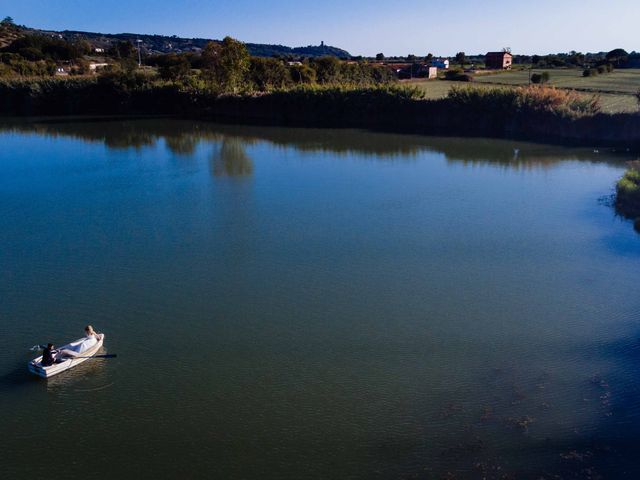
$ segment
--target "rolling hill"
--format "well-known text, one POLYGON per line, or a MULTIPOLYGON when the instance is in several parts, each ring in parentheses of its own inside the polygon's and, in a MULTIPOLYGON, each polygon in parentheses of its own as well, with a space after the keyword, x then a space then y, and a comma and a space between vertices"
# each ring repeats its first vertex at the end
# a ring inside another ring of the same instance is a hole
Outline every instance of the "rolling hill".
MULTIPOLYGON (((135 44, 139 39, 142 51, 148 54, 192 52, 198 52, 210 41, 218 41, 214 39, 200 38, 185 38, 174 36, 140 34, 130 33, 109 34, 93 32, 75 31, 70 30, 58 31, 43 30, 17 26, 13 26, 0 33, 0 46, 4 46, 20 35, 29 34, 40 34, 57 36, 66 40, 74 40, 83 39, 89 41, 94 48, 107 48, 117 41, 127 40, 135 44)), ((254 56, 265 57, 281 56, 304 57, 334 56, 340 58, 350 58, 350 53, 340 48, 326 45, 322 42, 319 46, 291 47, 280 45, 246 43, 249 53, 254 56)))

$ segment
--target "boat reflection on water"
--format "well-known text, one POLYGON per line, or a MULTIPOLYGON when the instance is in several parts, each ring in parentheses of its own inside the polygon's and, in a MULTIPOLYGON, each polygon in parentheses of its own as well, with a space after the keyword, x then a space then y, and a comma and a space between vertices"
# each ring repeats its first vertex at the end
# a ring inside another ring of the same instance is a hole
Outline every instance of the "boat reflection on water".
MULTIPOLYGON (((113 384, 113 377, 108 374, 109 368, 106 363, 113 362, 113 359, 96 358, 92 358, 78 366, 47 379, 41 379, 46 385, 48 390, 60 393, 71 388, 74 391, 91 391, 106 388, 113 384)), ((97 354, 107 353, 103 350, 97 354)))

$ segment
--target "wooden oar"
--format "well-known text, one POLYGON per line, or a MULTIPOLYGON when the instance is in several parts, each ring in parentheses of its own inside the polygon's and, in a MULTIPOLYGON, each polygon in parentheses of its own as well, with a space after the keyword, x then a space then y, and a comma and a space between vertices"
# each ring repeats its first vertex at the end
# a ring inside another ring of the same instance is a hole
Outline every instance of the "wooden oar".
POLYGON ((88 359, 93 358, 116 358, 117 356, 117 354, 104 354, 100 355, 88 356, 83 356, 65 357, 69 359, 82 358, 88 359))

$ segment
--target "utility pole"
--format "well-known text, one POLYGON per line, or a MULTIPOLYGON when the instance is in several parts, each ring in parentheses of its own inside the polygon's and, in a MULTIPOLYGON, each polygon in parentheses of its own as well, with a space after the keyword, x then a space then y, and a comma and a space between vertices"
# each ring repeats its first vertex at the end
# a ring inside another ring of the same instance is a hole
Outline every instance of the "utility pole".
POLYGON ((138 58, 138 63, 139 69, 141 66, 141 54, 140 45, 142 42, 142 40, 138 39, 135 41, 137 42, 138 58))

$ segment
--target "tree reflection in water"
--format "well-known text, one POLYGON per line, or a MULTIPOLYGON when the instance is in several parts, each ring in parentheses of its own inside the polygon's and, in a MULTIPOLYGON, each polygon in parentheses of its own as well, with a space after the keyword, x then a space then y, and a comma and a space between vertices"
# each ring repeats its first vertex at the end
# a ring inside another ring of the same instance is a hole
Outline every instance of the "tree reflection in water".
POLYGON ((196 147, 199 141, 198 137, 194 135, 180 134, 172 136, 166 136, 165 138, 166 146, 173 154, 181 156, 191 156, 195 153, 196 147))
POLYGON ((236 177, 253 175, 253 163, 251 159, 247 154, 245 150, 245 143, 238 138, 232 137, 225 137, 219 145, 214 150, 211 157, 210 163, 211 173, 216 177, 227 176, 236 177))
POLYGON ((91 142, 102 142, 110 149, 153 147, 162 138, 166 146, 175 156, 195 158, 199 142, 213 145, 214 151, 209 161, 211 174, 215 176, 248 176, 253 174, 253 165, 244 148, 261 141, 273 146, 294 149, 298 152, 322 152, 336 156, 355 155, 361 158, 379 161, 413 161, 426 152, 442 153, 448 162, 471 167, 486 165, 501 166, 505 169, 514 170, 546 169, 562 162, 576 160, 598 163, 618 164, 622 161, 635 159, 635 152, 608 149, 576 148, 569 146, 536 144, 515 140, 421 136, 348 129, 293 128, 258 126, 242 126, 174 119, 155 119, 107 121, 103 120, 81 121, 52 121, 36 122, 12 119, 5 121, 0 120, 0 131, 32 132, 53 137, 59 136, 77 138, 91 142))

